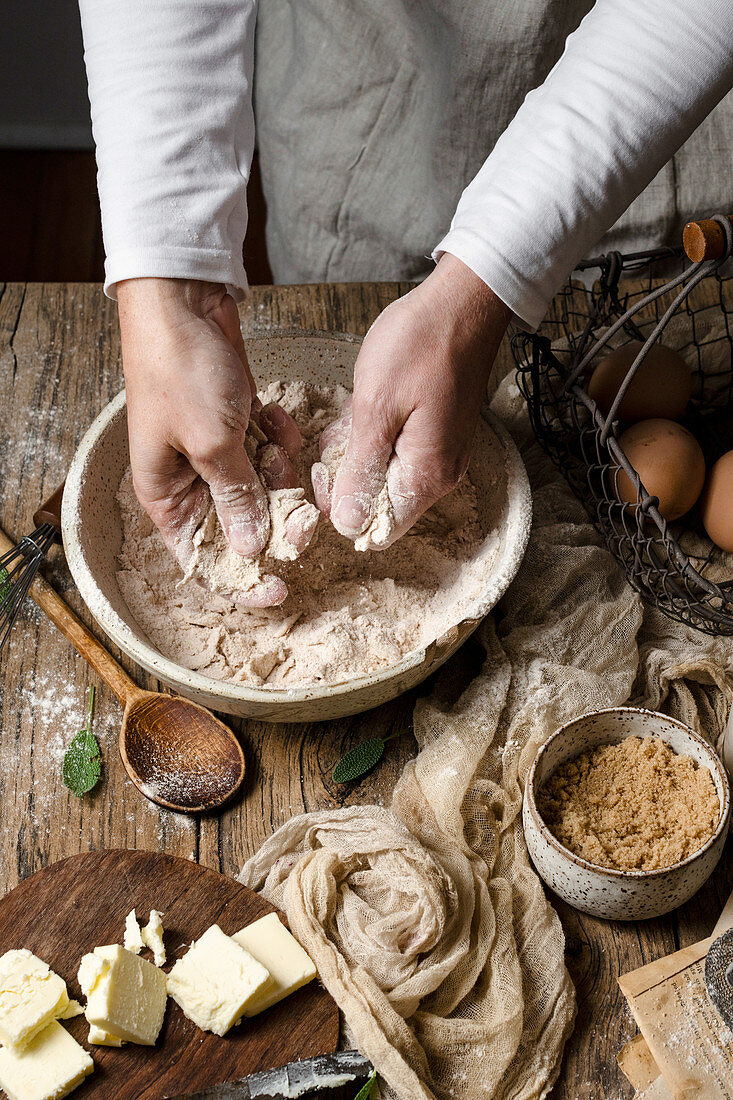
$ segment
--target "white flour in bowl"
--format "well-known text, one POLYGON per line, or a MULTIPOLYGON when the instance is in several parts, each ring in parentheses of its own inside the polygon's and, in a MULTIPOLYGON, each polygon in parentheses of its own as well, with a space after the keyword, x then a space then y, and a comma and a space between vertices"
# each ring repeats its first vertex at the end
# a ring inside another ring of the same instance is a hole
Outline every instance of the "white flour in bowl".
MULTIPOLYGON (((222 680, 232 680, 256 686, 286 687, 318 682, 338 683, 365 672, 393 665, 408 653, 428 643, 461 618, 456 592, 467 607, 478 589, 485 566, 471 561, 484 538, 479 522, 475 490, 468 479, 435 506, 402 538, 387 550, 359 552, 322 517, 310 546, 298 560, 278 562, 272 570, 285 578, 290 594, 281 606, 265 610, 244 610, 190 580, 182 582, 182 572, 135 498, 129 469, 118 493, 124 537, 117 578, 123 596, 136 621, 160 652, 183 666, 222 680)), ((348 393, 343 387, 320 387, 301 382, 273 383, 260 396, 265 403, 276 399, 294 417, 305 442, 295 468, 311 500, 310 468, 318 459, 318 438, 325 427, 338 416, 348 393)))

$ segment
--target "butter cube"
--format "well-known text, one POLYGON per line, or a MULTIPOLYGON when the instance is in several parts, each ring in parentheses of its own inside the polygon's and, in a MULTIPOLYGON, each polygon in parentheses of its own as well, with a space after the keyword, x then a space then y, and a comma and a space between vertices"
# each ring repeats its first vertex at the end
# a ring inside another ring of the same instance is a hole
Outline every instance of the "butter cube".
POLYGON ((161 914, 156 910, 150 910, 148 924, 141 930, 138 923, 135 908, 128 913, 126 919, 124 937, 124 947, 135 954, 139 954, 143 947, 147 947, 153 952, 155 965, 159 967, 164 965, 166 961, 166 953, 163 940, 163 928, 161 914))
POLYGON ((135 954, 139 954, 144 945, 136 915, 136 910, 133 908, 127 915, 125 923, 124 937, 123 944, 125 949, 135 954))
POLYGON ((94 1045, 106 1046, 119 1048, 125 1045, 125 1041, 108 1033, 94 1025, 89 1025, 88 1042, 94 1045))
POLYGON ((157 967, 163 966, 166 961, 166 952, 163 940, 163 927, 161 914, 156 910, 151 910, 150 912, 148 924, 142 929, 141 936, 144 945, 152 951, 154 956, 154 962, 157 967))
POLYGON ((166 989, 165 974, 150 962, 135 955, 118 945, 96 947, 93 952, 82 957, 77 979, 87 999, 85 1015, 90 1024, 113 1037, 143 1045, 154 1045, 162 1025, 166 1003, 166 989))
POLYGON ((191 946, 186 955, 177 961, 167 977, 168 992, 183 1010, 184 1014, 203 1030, 223 1036, 242 1016, 250 1000, 272 983, 267 969, 254 959, 250 953, 221 931, 218 925, 213 925, 191 946))
POLYGON ((232 938, 243 947, 270 972, 273 982, 271 988, 262 990, 249 1001, 243 1014, 248 1017, 258 1014, 286 997, 316 977, 316 969, 309 956, 282 923, 276 913, 271 913, 254 922, 239 932, 234 934, 232 938))
POLYGON ((65 982, 49 968, 47 964, 26 949, 8 950, 0 959, 0 1040, 4 1045, 21 1047, 56 1018, 62 1015, 70 1005, 65 982))
POLYGON ((4 1046, 0 1048, 0 1083, 10 1100, 60 1100, 74 1090, 95 1069, 91 1057, 57 1021, 53 1020, 20 1050, 4 1046))

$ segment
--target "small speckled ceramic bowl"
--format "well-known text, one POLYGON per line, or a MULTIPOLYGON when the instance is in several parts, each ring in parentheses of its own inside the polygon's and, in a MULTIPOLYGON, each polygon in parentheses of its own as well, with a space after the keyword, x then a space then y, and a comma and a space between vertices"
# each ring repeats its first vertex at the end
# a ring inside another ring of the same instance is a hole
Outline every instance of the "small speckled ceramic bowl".
MULTIPOLYGON (((145 635, 124 601, 116 580, 117 560, 122 541, 122 523, 115 495, 129 460, 125 396, 122 392, 101 412, 82 440, 67 476, 62 513, 63 537, 68 565, 79 590, 96 621, 114 643, 167 686, 211 709, 272 722, 317 721, 353 714, 385 702, 421 682, 454 653, 506 591, 522 560, 531 524, 531 495, 523 462, 507 430, 488 412, 479 420, 469 472, 477 492, 478 515, 486 537, 471 560, 473 583, 467 591, 460 571, 443 592, 449 611, 422 647, 407 654, 394 665, 361 674, 344 675, 342 681, 278 688, 215 679, 184 667, 162 654, 145 635)), ((247 340, 247 352, 254 375, 263 384, 275 379, 352 387, 354 365, 361 341, 352 335, 280 333, 247 340)))
POLYGON ((683 723, 659 713, 632 707, 620 707, 593 712, 575 719, 558 729, 539 750, 528 776, 523 805, 523 825, 529 853, 538 873, 551 890, 575 908, 597 917, 616 920, 640 920, 662 915, 685 903, 707 880, 721 857, 729 825, 730 807, 729 783, 723 765, 710 745, 683 723), (657 736, 678 753, 690 756, 700 765, 709 768, 720 801, 721 815, 715 832, 701 849, 680 863, 648 872, 615 870, 597 866, 575 855, 557 841, 539 814, 535 799, 537 793, 552 773, 567 760, 600 744, 615 743, 632 736, 639 737, 657 736))

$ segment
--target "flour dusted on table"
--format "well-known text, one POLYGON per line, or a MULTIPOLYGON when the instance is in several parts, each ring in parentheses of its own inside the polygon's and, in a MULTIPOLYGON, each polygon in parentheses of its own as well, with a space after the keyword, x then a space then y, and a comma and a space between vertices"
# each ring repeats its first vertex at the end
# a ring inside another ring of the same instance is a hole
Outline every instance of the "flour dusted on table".
MULTIPOLYGON (((268 686, 286 686, 323 681, 335 684, 353 675, 388 666, 441 634, 446 626, 459 621, 479 589, 486 564, 471 561, 484 538, 479 522, 475 490, 468 480, 430 510, 407 535, 385 551, 360 553, 325 520, 320 521, 310 545, 295 561, 275 552, 267 557, 267 572, 283 577, 290 593, 279 607, 253 611, 236 607, 222 594, 227 588, 227 575, 219 575, 213 592, 202 589, 194 579, 186 579, 136 499, 129 470, 117 494, 125 533, 117 577, 122 596, 151 642, 164 654, 184 666, 217 678, 268 686)), ((295 467, 305 490, 283 490, 297 507, 311 499, 310 469, 318 459, 318 440, 325 426, 338 417, 349 392, 342 387, 320 387, 301 382, 274 383, 261 395, 263 402, 276 400, 294 417, 305 442, 295 467)), ((215 517, 209 519, 202 545, 213 547, 216 533, 215 517)), ((233 565, 247 572, 249 565, 239 558, 233 565)))

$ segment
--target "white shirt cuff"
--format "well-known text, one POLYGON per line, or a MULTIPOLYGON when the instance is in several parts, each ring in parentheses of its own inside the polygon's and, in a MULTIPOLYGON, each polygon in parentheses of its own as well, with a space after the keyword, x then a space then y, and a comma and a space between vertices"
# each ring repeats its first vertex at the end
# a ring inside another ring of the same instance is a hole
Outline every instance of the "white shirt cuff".
POLYGON ((244 300, 248 292, 248 282, 242 258, 229 251, 223 250, 180 247, 152 248, 153 249, 135 248, 127 250, 117 250, 108 257, 105 264, 105 295, 116 300, 116 286, 120 282, 128 279, 150 277, 183 279, 192 279, 225 284, 237 302, 244 300))
POLYGON ((537 286, 523 276, 521 272, 501 256, 474 230, 462 227, 449 230, 433 252, 432 257, 436 262, 443 253, 449 253, 460 260, 485 282, 503 303, 512 311, 519 322, 531 332, 538 328, 547 309, 546 294, 538 292, 537 286))

